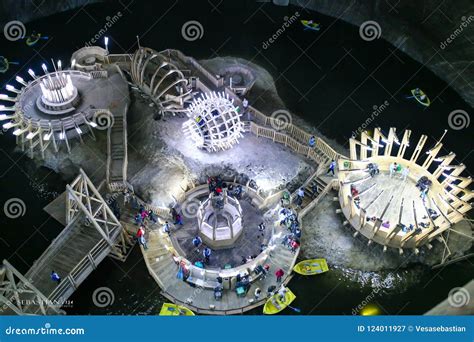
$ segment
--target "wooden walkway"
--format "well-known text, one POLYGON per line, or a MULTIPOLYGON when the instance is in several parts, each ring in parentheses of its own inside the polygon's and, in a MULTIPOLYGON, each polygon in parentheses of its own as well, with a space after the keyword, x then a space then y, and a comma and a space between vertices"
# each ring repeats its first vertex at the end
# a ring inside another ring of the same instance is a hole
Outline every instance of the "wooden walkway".
POLYGON ((299 252, 293 253, 280 243, 276 242, 276 247, 270 254, 265 263, 270 265, 270 270, 265 279, 260 278, 251 284, 250 288, 245 297, 239 297, 234 290, 225 289, 221 300, 215 300, 212 288, 218 285, 216 278, 220 272, 216 272, 201 283, 197 282, 198 286, 192 285, 177 278, 178 267, 173 256, 174 250, 168 237, 159 230, 152 230, 148 237, 148 249, 141 248, 149 271, 162 290, 162 294, 174 303, 185 305, 195 312, 205 314, 218 314, 222 315, 243 313, 261 305, 265 302, 268 286, 277 285, 274 273, 279 267, 285 271, 286 283, 290 280, 289 275, 299 252), (256 303, 254 299, 254 291, 258 286, 262 291, 261 300, 256 303))

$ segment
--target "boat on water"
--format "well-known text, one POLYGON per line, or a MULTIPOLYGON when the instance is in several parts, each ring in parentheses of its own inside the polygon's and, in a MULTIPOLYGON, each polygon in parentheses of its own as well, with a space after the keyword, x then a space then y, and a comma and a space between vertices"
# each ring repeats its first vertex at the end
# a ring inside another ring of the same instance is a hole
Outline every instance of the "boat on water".
POLYGON ((416 99, 416 101, 422 105, 427 107, 431 104, 430 100, 424 91, 418 88, 414 88, 416 89, 412 89, 411 92, 413 96, 412 97, 416 99))
POLYGON ((305 260, 300 262, 294 266, 293 270, 297 273, 303 275, 312 275, 324 273, 328 271, 329 269, 326 259, 308 259, 310 260, 305 260))
POLYGON ((42 36, 42 34, 40 33, 33 33, 28 37, 26 39, 26 44, 29 46, 33 46, 41 39, 46 40, 49 38, 46 36, 42 36))
POLYGON ((9 69, 10 64, 20 64, 17 62, 10 62, 6 57, 2 56, 0 56, 0 73, 4 73, 8 71, 9 69))
POLYGON ((281 299, 281 295, 278 292, 270 297, 267 301, 264 306, 263 313, 269 315, 275 314, 280 312, 290 305, 296 298, 296 297, 292 291, 288 288, 286 288, 286 292, 284 297, 285 298, 281 299))
POLYGON ((170 303, 164 303, 160 311, 159 315, 162 316, 195 316, 194 312, 189 309, 185 307, 170 303))
POLYGON ((320 23, 313 22, 312 20, 302 20, 300 21, 305 28, 306 29, 308 29, 318 31, 320 30, 320 23))

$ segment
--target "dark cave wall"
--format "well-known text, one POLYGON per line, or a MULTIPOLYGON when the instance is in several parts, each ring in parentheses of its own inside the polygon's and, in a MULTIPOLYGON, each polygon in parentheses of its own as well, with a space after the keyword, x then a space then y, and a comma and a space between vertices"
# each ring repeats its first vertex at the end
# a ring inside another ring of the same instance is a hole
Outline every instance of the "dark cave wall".
POLYGON ((323 14, 340 19, 358 26, 364 22, 370 20, 376 21, 382 29, 382 38, 386 40, 419 62, 426 65, 439 77, 444 80, 462 96, 470 106, 474 108, 474 86, 472 81, 474 74, 474 0, 468 0, 326 0, 290 0, 291 4, 315 10, 323 14), (452 34, 456 36, 451 42, 447 41, 452 34))
MULTIPOLYGON (((474 0, 336 0, 289 0, 291 4, 312 9, 324 14, 343 20, 358 26, 368 20, 374 20, 381 26, 383 38, 399 48, 420 63, 424 64, 459 93, 470 105, 474 108, 474 88, 472 81, 474 74, 474 0), (469 22, 460 32, 463 17, 469 22), (447 44, 447 38, 456 33, 455 39, 447 44)), ((68 10, 76 9, 95 2, 105 2, 102 0, 0 0, 0 22, 2 26, 10 20, 19 20, 26 23, 35 19, 68 10)), ((276 2, 283 0, 272 0, 276 2)))
POLYGON ((82 7, 86 5, 98 2, 105 2, 102 0, 0 0, 0 25, 3 27, 8 21, 17 20, 26 23, 36 19, 62 12, 82 7))

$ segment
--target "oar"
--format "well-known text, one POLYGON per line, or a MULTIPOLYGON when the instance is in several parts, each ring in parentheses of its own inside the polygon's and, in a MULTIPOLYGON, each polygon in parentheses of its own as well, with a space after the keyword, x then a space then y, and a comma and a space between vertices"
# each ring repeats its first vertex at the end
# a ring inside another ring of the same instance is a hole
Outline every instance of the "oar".
POLYGON ((301 311, 301 309, 294 307, 293 307, 289 305, 286 307, 288 307, 294 311, 298 313, 302 312, 301 311))

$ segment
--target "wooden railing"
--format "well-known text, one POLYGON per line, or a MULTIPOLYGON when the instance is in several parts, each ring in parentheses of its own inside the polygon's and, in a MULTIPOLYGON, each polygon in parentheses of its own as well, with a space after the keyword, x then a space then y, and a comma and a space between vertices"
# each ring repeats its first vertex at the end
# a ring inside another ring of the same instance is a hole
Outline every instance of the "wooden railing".
MULTIPOLYGON (((268 132, 264 133, 266 137, 272 138, 276 141, 283 143, 285 138, 280 135, 282 134, 294 140, 285 143, 295 151, 306 151, 308 150, 295 144, 299 143, 301 145, 310 149, 308 145, 310 138, 314 135, 307 132, 291 123, 287 122, 267 116, 251 106, 249 108, 250 113, 254 116, 254 120, 256 124, 260 123, 264 126, 259 126, 268 129, 280 134, 274 139, 272 133, 268 132), (281 129, 275 129, 281 127, 281 129)), ((325 155, 327 158, 336 160, 343 156, 335 150, 320 137, 315 136, 316 140, 315 144, 315 148, 325 155)), ((302 152, 297 152, 303 154, 302 152)))
POLYGON ((320 200, 332 189, 336 186, 338 181, 337 179, 332 179, 326 186, 317 197, 313 200, 305 207, 299 212, 299 217, 302 218, 319 203, 320 200))

